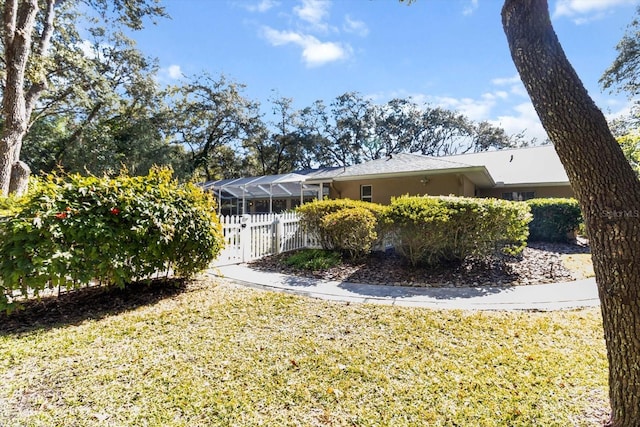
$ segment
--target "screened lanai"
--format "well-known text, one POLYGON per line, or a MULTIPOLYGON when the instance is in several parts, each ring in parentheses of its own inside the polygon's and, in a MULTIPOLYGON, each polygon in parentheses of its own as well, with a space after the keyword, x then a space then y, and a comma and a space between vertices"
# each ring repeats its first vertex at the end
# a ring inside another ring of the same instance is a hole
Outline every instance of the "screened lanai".
POLYGON ((248 213, 277 213, 291 209, 303 203, 320 198, 328 193, 328 189, 321 185, 305 184, 306 176, 294 173, 274 175, 255 177, 248 177, 210 181, 204 184, 204 189, 213 192, 218 201, 219 215, 238 215, 248 213))

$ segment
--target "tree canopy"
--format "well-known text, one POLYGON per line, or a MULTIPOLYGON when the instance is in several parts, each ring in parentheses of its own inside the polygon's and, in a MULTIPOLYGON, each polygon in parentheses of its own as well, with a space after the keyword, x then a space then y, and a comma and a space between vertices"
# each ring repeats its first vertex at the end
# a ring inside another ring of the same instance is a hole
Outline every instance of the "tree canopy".
POLYGON ((125 61, 117 53, 131 53, 118 42, 127 43, 118 31, 124 27, 136 30, 142 29, 144 20, 164 16, 164 9, 158 5, 160 0, 69 0, 65 1, 49 0, 5 0, 1 3, 3 24, 0 28, 0 48, 4 59, 1 77, 2 95, 2 132, 0 136, 0 195, 7 195, 10 189, 20 189, 29 173, 28 167, 21 160, 21 150, 25 136, 37 118, 51 114, 57 109, 70 107, 71 101, 85 110, 85 121, 91 121, 95 110, 109 104, 111 99, 109 94, 119 86, 128 87, 137 86, 139 82, 129 79, 132 70, 145 67, 139 58, 130 57, 125 61), (103 41, 101 50, 92 57, 82 50, 85 40, 83 32, 116 44, 112 49, 103 41))
POLYGON ((626 92, 631 96, 635 96, 640 95, 640 6, 637 6, 636 15, 632 21, 628 26, 626 32, 616 47, 618 54, 609 68, 602 75, 600 82, 605 89, 615 89, 626 92))
POLYGON ((171 165, 179 177, 208 180, 250 175, 275 174, 322 166, 346 166, 400 152, 416 152, 428 155, 443 155, 513 146, 522 142, 489 122, 475 123, 460 113, 428 105, 418 105, 410 99, 394 99, 378 105, 357 92, 347 92, 327 101, 321 100, 300 109, 294 108, 294 98, 278 95, 269 100, 273 115, 265 114, 259 103, 243 95, 244 85, 224 76, 214 77, 205 73, 184 77, 177 85, 166 87, 159 86, 157 60, 145 56, 124 30, 142 30, 147 22, 155 22, 167 16, 157 0, 4 0, 0 45, 5 61, 0 63, 1 89, 3 98, 0 143, 0 189, 5 196, 11 187, 13 172, 45 172, 60 169, 70 172, 98 174, 115 173, 122 167, 135 174, 145 174, 153 164, 171 165))

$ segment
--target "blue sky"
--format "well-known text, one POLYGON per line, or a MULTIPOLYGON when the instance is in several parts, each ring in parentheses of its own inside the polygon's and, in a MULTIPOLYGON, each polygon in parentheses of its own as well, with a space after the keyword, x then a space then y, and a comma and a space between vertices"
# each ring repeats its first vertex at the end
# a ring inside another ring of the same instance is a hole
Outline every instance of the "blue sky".
MULTIPOLYGON (((245 96, 268 107, 270 97, 279 96, 294 98, 294 108, 304 108, 320 98, 328 103, 345 92, 355 91, 381 104, 395 97, 410 98, 420 104, 427 103, 459 111, 476 120, 486 120, 503 127, 511 134, 526 130, 529 137, 546 138, 512 63, 501 24, 500 12, 502 0, 418 0, 409 6, 396 0, 164 0, 163 4, 171 18, 162 20, 133 35, 143 53, 159 59, 161 83, 177 83, 182 75, 190 76, 206 72, 214 76, 223 75, 246 86, 245 96)), ((629 108, 630 103, 625 96, 602 92, 597 81, 616 56, 615 46, 634 16, 637 0, 548 0, 554 26, 567 55, 593 98, 607 115, 617 115, 629 108)))

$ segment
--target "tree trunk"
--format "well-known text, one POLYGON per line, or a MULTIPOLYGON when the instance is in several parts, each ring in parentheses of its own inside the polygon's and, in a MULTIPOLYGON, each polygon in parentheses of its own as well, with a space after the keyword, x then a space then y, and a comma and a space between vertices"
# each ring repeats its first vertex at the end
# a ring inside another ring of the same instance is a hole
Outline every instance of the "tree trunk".
POLYGON ((27 63, 31 52, 32 31, 34 27, 38 8, 38 0, 26 0, 22 2, 15 0, 5 0, 4 4, 2 33, 5 49, 4 53, 6 66, 2 104, 2 110, 4 122, 3 130, 0 139, 0 196, 6 196, 9 190, 13 165, 17 162, 19 158, 22 140, 27 130, 30 112, 30 107, 28 107, 24 88, 27 63))
POLYGON ((9 186, 11 178, 11 173, 14 156, 13 144, 4 138, 0 142, 0 197, 6 197, 9 193, 9 186))
POLYGON ((640 426, 640 263, 636 260, 640 252, 640 183, 609 129, 605 118, 588 94, 565 55, 552 27, 546 0, 506 0, 502 12, 502 21, 513 60, 541 121, 565 168, 573 189, 580 204, 590 236, 592 256, 601 305, 609 365, 609 392, 612 412, 608 426, 640 426))
POLYGON ((28 186, 28 182, 31 171, 27 164, 21 161, 18 161, 13 164, 12 169, 10 185, 9 189, 9 193, 19 197, 23 195, 27 190, 28 186))

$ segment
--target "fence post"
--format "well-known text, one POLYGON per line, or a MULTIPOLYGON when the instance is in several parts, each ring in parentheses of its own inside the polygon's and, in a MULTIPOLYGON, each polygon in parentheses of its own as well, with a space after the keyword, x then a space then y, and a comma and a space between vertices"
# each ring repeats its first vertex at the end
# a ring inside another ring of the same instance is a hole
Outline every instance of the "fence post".
POLYGON ((284 241, 284 222, 280 215, 276 215, 274 219, 275 229, 275 254, 279 254, 283 251, 284 241))
POLYGON ((247 214, 244 214, 241 219, 240 237, 239 239, 240 243, 241 261, 242 263, 247 262, 249 259, 250 261, 251 253, 252 240, 250 223, 251 221, 251 215, 247 214))

